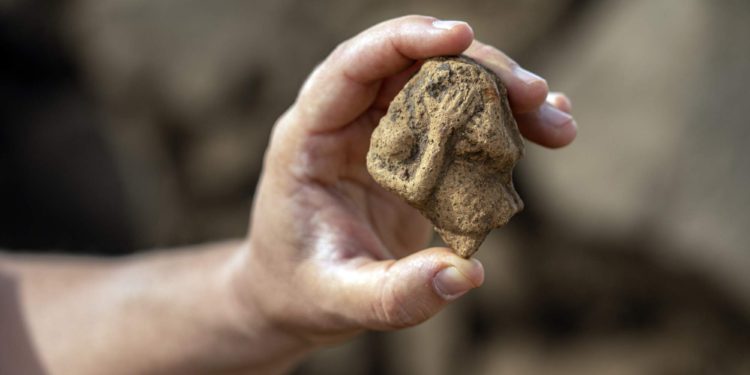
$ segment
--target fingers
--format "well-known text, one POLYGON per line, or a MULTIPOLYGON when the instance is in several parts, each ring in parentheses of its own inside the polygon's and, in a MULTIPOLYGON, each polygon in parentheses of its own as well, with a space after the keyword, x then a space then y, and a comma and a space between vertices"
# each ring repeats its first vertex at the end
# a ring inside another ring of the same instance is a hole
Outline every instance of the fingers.
POLYGON ((577 124, 573 118, 569 113, 571 109, 571 103, 563 94, 555 93, 550 95, 545 103, 541 105, 538 109, 532 112, 515 115, 521 133, 530 140, 541 145, 552 148, 557 148, 565 146, 572 142, 575 138, 577 134, 577 124))
POLYGON ((548 92, 548 86, 546 81, 542 78, 524 69, 502 52, 495 48, 475 40, 464 53, 466 55, 474 59, 497 74, 508 89, 509 100, 513 111, 516 114, 531 112, 537 109, 546 99, 548 92))
POLYGON ((566 113, 570 114, 572 110, 572 104, 569 98, 565 94, 557 92, 550 92, 546 100, 546 101, 554 106, 560 110, 566 113))
POLYGON ((473 32, 467 23, 452 21, 440 21, 431 17, 419 16, 407 16, 378 24, 340 45, 336 49, 313 73, 302 88, 295 107, 301 112, 308 128, 313 131, 325 131, 338 128, 353 120, 373 104, 379 89, 381 80, 398 73, 412 65, 414 61, 440 55, 457 55, 468 47, 473 39, 473 32))
POLYGON ((478 41, 474 41, 465 54, 471 57, 492 70, 499 76, 508 89, 509 100, 520 130, 523 135, 530 140, 543 146, 554 148, 565 146, 573 141, 577 133, 577 125, 570 114, 571 106, 570 100, 561 93, 548 93, 548 85, 544 79, 524 69, 502 52, 478 41))
POLYGON ((371 262, 350 271, 337 275, 337 279, 330 282, 341 283, 332 303, 337 307, 337 311, 365 328, 382 330, 408 327, 422 322, 439 312, 444 306, 472 289, 481 285, 484 278, 484 269, 477 259, 467 260, 459 257, 447 248, 432 248, 411 255, 396 261, 371 262))

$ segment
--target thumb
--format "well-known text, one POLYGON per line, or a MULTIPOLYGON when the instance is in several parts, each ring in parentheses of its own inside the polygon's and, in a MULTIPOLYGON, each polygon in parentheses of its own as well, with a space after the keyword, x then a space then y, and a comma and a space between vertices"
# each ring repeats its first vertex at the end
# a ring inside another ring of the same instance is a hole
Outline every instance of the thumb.
POLYGON ((466 260, 454 254, 449 248, 430 248, 398 260, 371 262, 358 266, 353 271, 339 276, 337 299, 336 303, 339 313, 343 313, 352 321, 365 328, 383 330, 402 328, 419 324, 436 314, 449 303, 472 289, 481 285, 484 278, 484 269, 477 259, 466 260))

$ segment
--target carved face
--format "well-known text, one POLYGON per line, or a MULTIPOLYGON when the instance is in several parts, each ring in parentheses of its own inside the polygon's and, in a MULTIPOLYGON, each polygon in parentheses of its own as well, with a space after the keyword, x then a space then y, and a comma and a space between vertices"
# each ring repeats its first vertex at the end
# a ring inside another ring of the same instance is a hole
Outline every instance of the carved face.
POLYGON ((505 89, 495 75, 467 58, 439 58, 427 61, 394 100, 373 134, 368 159, 368 169, 378 183, 403 197, 430 219, 446 242, 461 253, 462 249, 473 253, 489 231, 505 223, 524 206, 512 185, 512 169, 523 154, 523 143, 508 105, 505 89))

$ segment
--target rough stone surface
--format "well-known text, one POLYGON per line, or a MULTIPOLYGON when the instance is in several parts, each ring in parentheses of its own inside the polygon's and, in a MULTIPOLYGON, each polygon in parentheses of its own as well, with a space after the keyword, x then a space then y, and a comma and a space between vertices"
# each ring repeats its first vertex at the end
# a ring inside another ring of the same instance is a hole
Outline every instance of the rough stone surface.
POLYGON ((430 219, 443 240, 461 256, 467 258, 474 254, 491 229, 505 225, 512 216, 523 208, 523 203, 514 189, 512 181, 512 169, 523 154, 523 142, 509 107, 505 88, 496 75, 469 58, 461 56, 433 58, 427 61, 390 104, 388 111, 373 133, 367 159, 368 171, 379 184, 400 196, 430 219))

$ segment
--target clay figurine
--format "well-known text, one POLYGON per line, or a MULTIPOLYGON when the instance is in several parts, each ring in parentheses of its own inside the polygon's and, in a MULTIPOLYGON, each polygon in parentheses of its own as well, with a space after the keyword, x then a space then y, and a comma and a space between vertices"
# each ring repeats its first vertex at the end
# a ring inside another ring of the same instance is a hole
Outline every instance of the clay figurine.
POLYGON ((390 104, 388 111, 372 134, 367 160, 368 171, 379 184, 402 197, 431 221, 442 238, 460 256, 468 258, 474 254, 490 231, 507 223, 509 219, 523 208, 523 204, 512 184, 512 170, 525 151, 523 142, 509 106, 505 87, 496 75, 467 56, 433 58, 426 61, 390 104))

